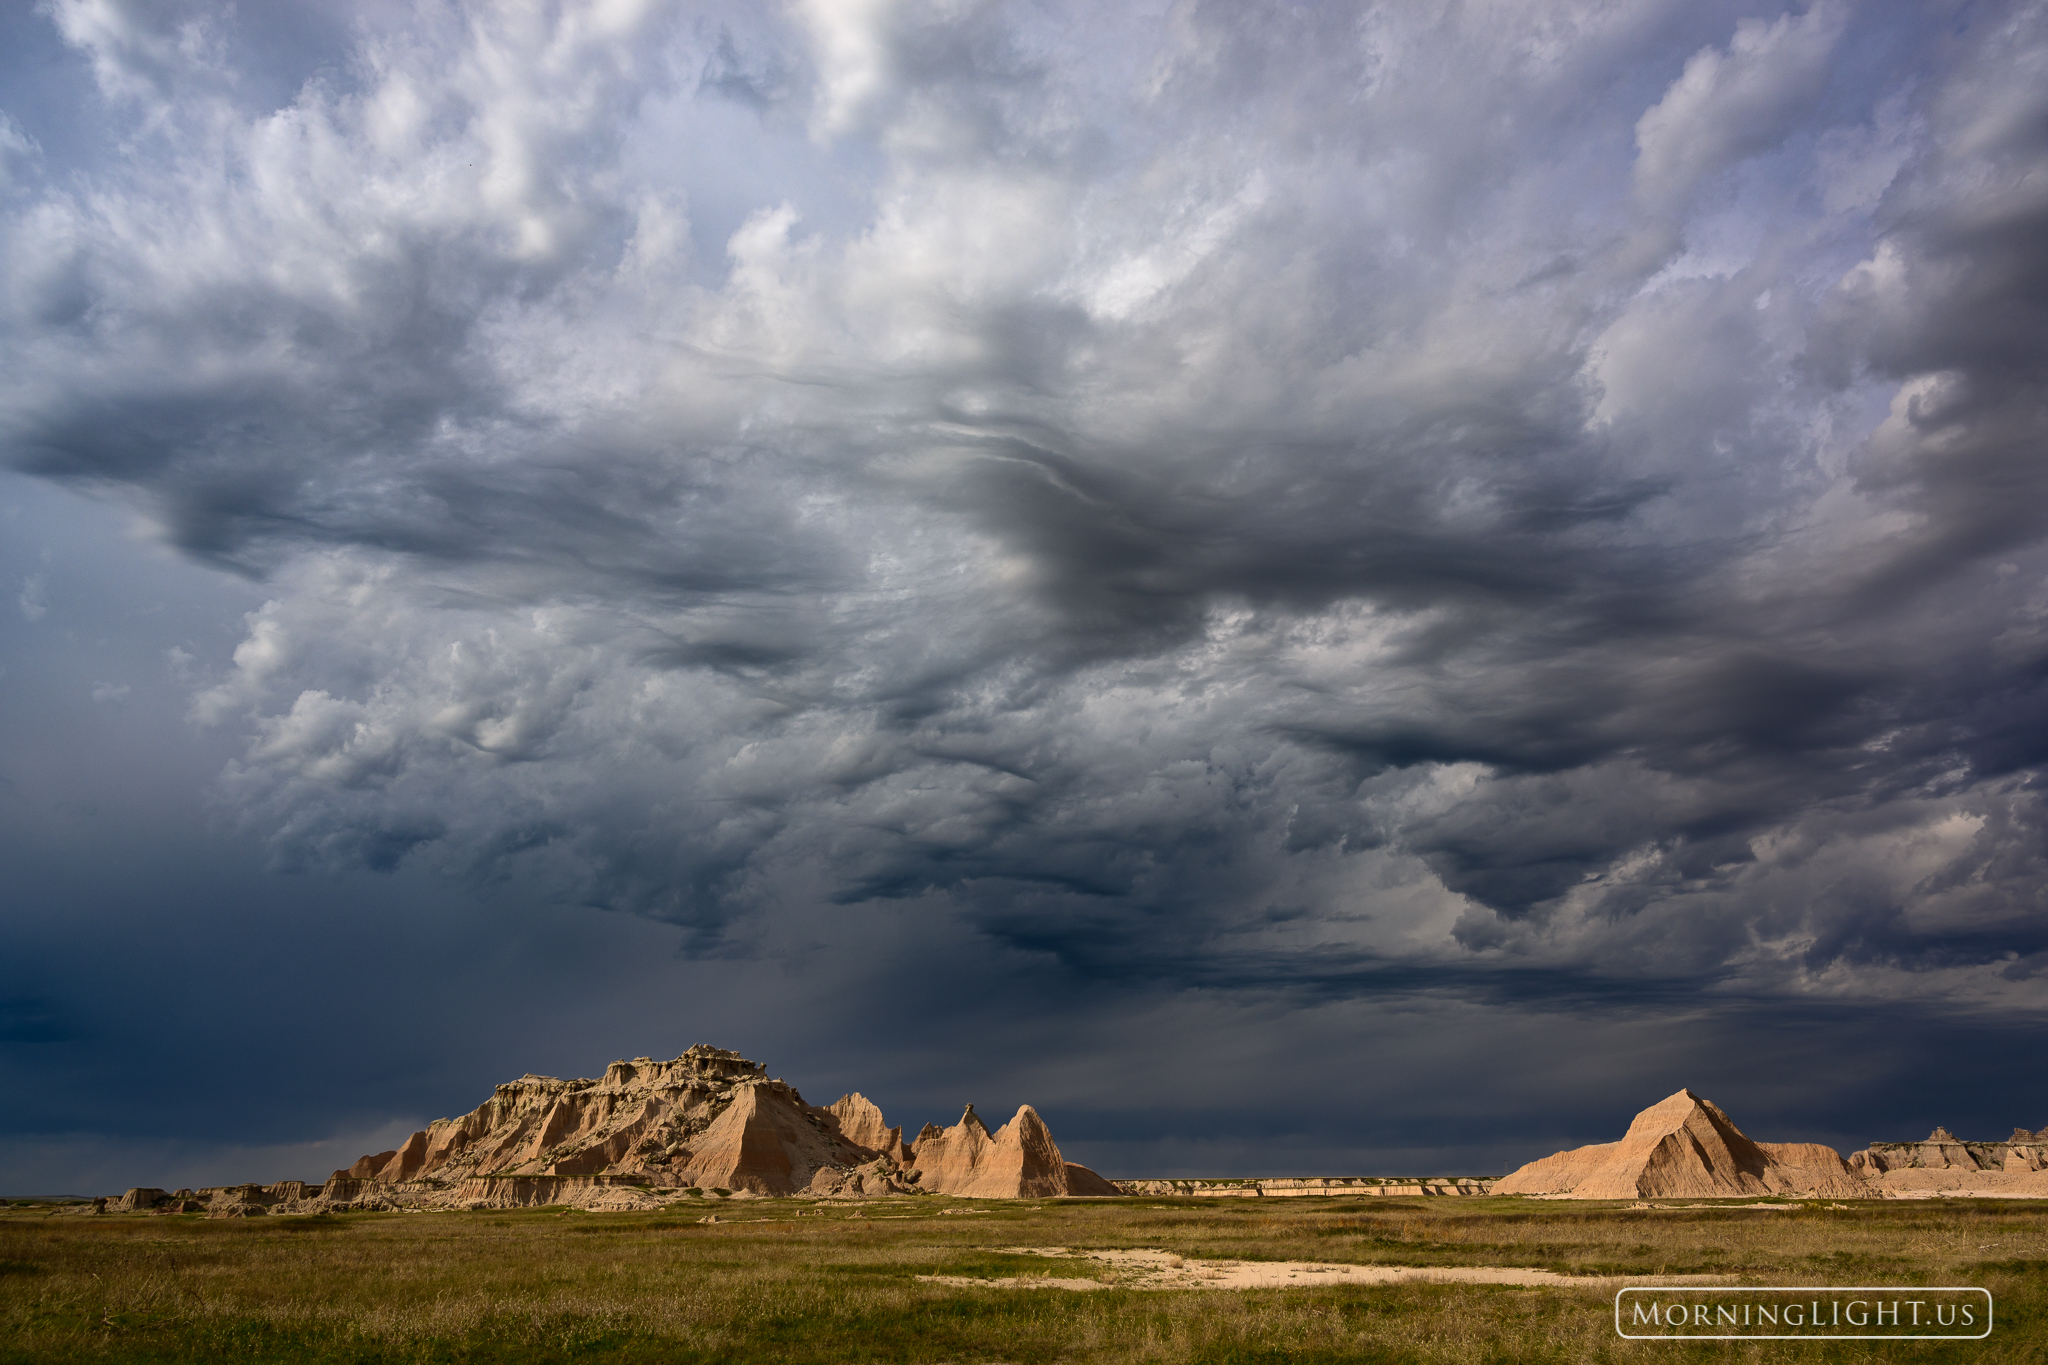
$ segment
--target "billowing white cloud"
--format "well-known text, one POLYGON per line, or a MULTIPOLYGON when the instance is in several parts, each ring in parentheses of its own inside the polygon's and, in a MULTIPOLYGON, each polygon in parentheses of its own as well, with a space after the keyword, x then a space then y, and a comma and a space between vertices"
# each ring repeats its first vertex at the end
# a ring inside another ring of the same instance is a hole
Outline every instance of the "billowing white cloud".
POLYGON ((1634 175, 1638 192, 1650 203, 1669 210, 1700 180, 1740 160, 1772 149, 1801 127, 1821 95, 1830 74, 1830 60, 1848 22, 1849 8, 1842 0, 1818 0, 1802 15, 1783 15, 1771 21, 1744 18, 1725 47, 1704 47, 1688 60, 1682 74, 1636 124, 1637 159, 1634 175))

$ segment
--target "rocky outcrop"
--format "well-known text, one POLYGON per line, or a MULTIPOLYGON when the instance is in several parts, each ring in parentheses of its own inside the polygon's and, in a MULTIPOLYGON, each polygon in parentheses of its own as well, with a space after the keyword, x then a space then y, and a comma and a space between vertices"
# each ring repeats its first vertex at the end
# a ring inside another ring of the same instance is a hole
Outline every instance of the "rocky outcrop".
POLYGON ((1081 1197, 1119 1197, 1123 1192, 1117 1185, 1101 1176, 1091 1169, 1074 1162, 1064 1162, 1068 1196, 1081 1197))
POLYGON ((2048 1198, 2048 1171, 1994 1170, 1971 1172, 1955 1169, 1907 1168, 1883 1173, 1870 1183, 1871 1193, 1887 1198, 2048 1198))
MULTIPOLYGON (((788 1194, 808 1187, 820 1170, 857 1163, 867 1151, 832 1136, 827 1125, 791 1091, 778 1091, 759 1084, 737 1088, 733 1098, 702 1133, 689 1142, 686 1161, 669 1163, 674 1174, 684 1185, 719 1187, 765 1195, 788 1194)), ((628 1137, 637 1136, 637 1125, 628 1137)))
POLYGON ((834 1131, 847 1142, 876 1156, 886 1156, 897 1163, 907 1163, 911 1157, 910 1147, 903 1142, 901 1126, 887 1126, 879 1108, 857 1091, 843 1097, 827 1108, 834 1131))
POLYGON ((868 1163, 851 1169, 835 1167, 820 1169, 804 1192, 819 1197, 837 1197, 876 1196, 932 1193, 916 1185, 914 1174, 897 1162, 885 1157, 879 1157, 868 1163))
POLYGON ((482 1176, 463 1181, 454 1192, 453 1201, 455 1206, 472 1210, 560 1205, 604 1212, 648 1210, 668 1203, 634 1177, 584 1175, 578 1176, 482 1176))
POLYGON ((381 1188, 427 1181, 475 1199, 487 1197, 467 1183, 481 1178, 528 1177, 529 1184, 491 1187, 490 1206, 501 1206, 510 1190, 539 1197, 599 1186, 557 1185, 546 1182, 600 1176, 653 1189, 716 1189, 753 1194, 785 1194, 806 1188, 821 1169, 850 1169, 876 1156, 869 1146, 840 1137, 834 1112, 807 1105, 796 1090, 736 1053, 699 1046, 666 1063, 643 1057, 611 1064, 602 1078, 568 1080, 532 1075, 498 1086, 490 1099, 469 1114, 432 1123, 395 1150, 365 1157, 333 1178, 368 1183, 371 1198, 381 1188))
POLYGON ((1892 1172, 1911 1170, 1940 1170, 1970 1172, 2034 1172, 2048 1169, 2048 1139, 2026 1129, 2015 1129, 2012 1137, 2004 1142, 1967 1142, 1957 1139, 1943 1127, 1936 1127, 1926 1140, 1916 1143, 1876 1143, 1851 1155, 1850 1165, 1871 1179, 1892 1172))
MULTIPOLYGON (((1045 1124, 1029 1105, 1021 1106, 1012 1120, 991 1135, 969 1103, 957 1125, 944 1129, 928 1124, 913 1146, 914 1177, 921 1188, 930 1192, 980 1198, 1034 1198, 1069 1194, 1071 1180, 1066 1163, 1045 1124)), ((1083 1180, 1100 1177, 1080 1166, 1083 1180)))
POLYGON ((2040 1133, 2016 1127, 2010 1139, 2002 1142, 1978 1142, 1958 1140, 1943 1127, 1936 1127, 1926 1140, 1915 1143, 1875 1143, 1849 1157, 1850 1166, 1885 1195, 1895 1197, 1929 1197, 1935 1195, 1994 1197, 2048 1197, 2048 1139, 2040 1133))
POLYGON ((395 1149, 362 1157, 318 1186, 295 1181, 177 1193, 141 1188, 97 1206, 107 1212, 199 1210, 220 1218, 362 1209, 501 1208, 556 1204, 602 1210, 655 1208, 691 1194, 837 1196, 938 1193, 987 1198, 1118 1194, 1100 1175, 1064 1160, 1041 1119, 1028 1106, 993 1136, 970 1113, 953 1129, 926 1128, 930 1142, 908 1145, 872 1102, 855 1092, 826 1107, 809 1106, 795 1089, 737 1053, 699 1046, 668 1062, 643 1058, 614 1062, 600 1079, 565 1079, 532 1075, 498 1086, 487 1102, 461 1117, 436 1120, 395 1149))
POLYGON ((204 1212, 211 1218, 234 1218, 264 1216, 273 1213, 311 1213, 324 1211, 330 1206, 324 1196, 324 1187, 297 1181, 287 1181, 269 1185, 248 1184, 180 1191, 155 1206, 154 1212, 204 1212))
POLYGON ((1637 1115, 1620 1142, 1585 1146, 1531 1162, 1492 1185, 1492 1193, 1564 1196, 1583 1199, 1633 1199, 1647 1197, 1738 1197, 1771 1194, 1866 1196, 1873 1192, 1837 1153, 1824 1145, 1756 1143, 1743 1134, 1722 1110, 1688 1090, 1682 1090, 1637 1115))

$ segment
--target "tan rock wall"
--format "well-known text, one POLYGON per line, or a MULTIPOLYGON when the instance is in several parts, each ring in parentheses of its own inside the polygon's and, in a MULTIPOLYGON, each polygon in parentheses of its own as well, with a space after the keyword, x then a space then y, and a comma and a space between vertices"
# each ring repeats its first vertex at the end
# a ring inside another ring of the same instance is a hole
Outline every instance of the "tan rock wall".
POLYGON ((2027 1135, 2027 1139, 1992 1143, 1962 1142, 1952 1138, 1938 1128, 1934 1137, 1919 1143, 1876 1143, 1852 1155, 1849 1162, 1860 1172, 1871 1177, 1902 1170, 2006 1171, 2032 1171, 2048 1168, 2048 1146, 2027 1135))
POLYGON ((942 1130, 928 1125, 912 1148, 918 1186, 930 1192, 977 1198, 1032 1198, 1068 1194, 1066 1164, 1043 1121, 1029 1105, 1021 1106, 1011 1121, 991 1135, 969 1105, 958 1125, 942 1130))
POLYGON ((909 1146, 903 1142, 901 1126, 888 1126, 880 1109, 864 1096, 855 1092, 841 1098, 826 1110, 838 1135, 854 1146, 878 1156, 886 1156, 899 1163, 908 1163, 911 1154, 909 1146))
POLYGON ((1066 1194, 1077 1197, 1105 1197, 1121 1195, 1123 1191, 1091 1169, 1077 1163, 1065 1162, 1066 1194))
POLYGON ((1817 1144, 1758 1144, 1744 1135, 1724 1112, 1686 1089, 1639 1113, 1620 1142, 1586 1146, 1533 1161, 1492 1185, 1492 1193, 1559 1195, 1582 1199, 1719 1198, 1791 1193, 1849 1196, 1870 1193, 1866 1182, 1833 1149, 1817 1144))
MULTIPOLYGON (((798 1092, 740 1055, 700 1045, 667 1062, 642 1057, 612 1063, 598 1080, 527 1076, 495 1087, 489 1099, 468 1114, 435 1120, 392 1150, 364 1156, 317 1188, 299 1182, 204 1191, 207 1211, 222 1217, 341 1208, 519 1207, 533 1201, 574 1203, 582 1207, 642 1207, 661 1202, 650 1190, 723 1189, 749 1195, 909 1193, 927 1189, 992 1198, 1118 1192, 1097 1174, 1065 1162, 1040 1117, 1028 1106, 993 1136, 975 1118, 953 1129, 928 1128, 929 1184, 912 1178, 913 1150, 873 1103, 856 1092, 825 1109, 807 1105, 798 1092)), ((137 1189, 124 1198, 127 1209, 163 1193, 137 1189)))

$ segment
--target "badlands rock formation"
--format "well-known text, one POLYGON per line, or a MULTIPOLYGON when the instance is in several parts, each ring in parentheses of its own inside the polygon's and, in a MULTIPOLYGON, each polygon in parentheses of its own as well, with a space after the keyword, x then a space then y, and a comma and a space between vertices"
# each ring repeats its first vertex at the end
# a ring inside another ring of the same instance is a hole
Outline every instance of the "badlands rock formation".
MULTIPOLYGON (((696 1190, 748 1195, 863 1195, 934 1193, 989 1199, 1120 1193, 1089 1169, 1065 1161, 1042 1119, 1027 1105, 992 1136, 970 1107, 954 1128, 927 1127, 911 1145, 871 1101, 856 1092, 825 1108, 808 1105, 796 1090, 736 1053, 698 1045, 669 1062, 641 1058, 613 1063, 601 1079, 562 1079, 529 1075, 499 1086, 485 1103, 462 1117, 437 1120, 394 1150, 366 1156, 320 1185, 239 1186, 200 1192, 209 1215, 237 1216, 343 1208, 486 1208, 565 1204, 601 1210, 655 1208, 696 1190)), ((162 1206, 171 1196, 137 1189, 114 1206, 121 1210, 162 1206)))
POLYGON ((1086 1167, 1064 1161, 1045 1123, 1029 1105, 1021 1106, 1012 1120, 991 1134, 969 1103, 957 1125, 947 1130, 928 1124, 910 1149, 920 1188, 965 1197, 1009 1198, 1060 1195, 1119 1195, 1121 1190, 1086 1167))
POLYGON ((2015 1128, 2012 1137, 2003 1142, 1966 1142, 1957 1139, 1944 1128, 1937 1126, 1926 1140, 1918 1143, 1876 1143, 1848 1158, 1851 1168, 1876 1186, 1878 1192, 1895 1197, 1925 1197, 1939 1194, 1993 1197, 2048 1197, 2048 1133, 2015 1128))
POLYGON ((855 1092, 824 1108, 807 1105, 796 1091, 738 1054, 700 1046, 667 1063, 644 1058, 613 1063, 600 1081, 527 1077, 504 1086, 472 1114, 430 1125, 394 1152, 364 1158, 341 1176, 386 1183, 425 1179, 462 1183, 464 1196, 495 1202, 490 1182, 521 1178, 592 1176, 635 1179, 650 1186, 738 1190, 760 1195, 938 1193, 990 1199, 1116 1192, 1092 1172, 1065 1163, 1048 1129, 1028 1105, 992 1136, 971 1109, 950 1130, 927 1125, 915 1144, 906 1144, 874 1104, 855 1092))
POLYGON ((874 1151, 904 1165, 912 1162, 913 1154, 910 1146, 902 1142, 900 1126, 887 1127, 880 1108, 857 1092, 853 1092, 828 1107, 840 1135, 855 1146, 874 1151))
POLYGON ((1873 1193, 1835 1150, 1820 1144, 1754 1143, 1716 1106, 1684 1089, 1638 1114, 1621 1141, 1564 1151, 1526 1165, 1491 1186, 1494 1194, 1559 1195, 1583 1199, 1633 1199, 1647 1197, 1735 1197, 1783 1193, 1857 1197, 1873 1193))

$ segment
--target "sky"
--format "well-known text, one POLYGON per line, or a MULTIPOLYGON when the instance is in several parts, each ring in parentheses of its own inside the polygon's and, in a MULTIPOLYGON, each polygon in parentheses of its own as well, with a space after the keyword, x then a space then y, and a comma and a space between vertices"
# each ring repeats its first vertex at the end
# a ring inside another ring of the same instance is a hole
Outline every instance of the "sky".
POLYGON ((720 4, 48 0, 0 8, 0 1075, 0 1187, 17 1194, 319 1177, 524 1073, 595 1075, 613 1058, 734 1047, 821 1103, 858 1089, 907 1126, 1037 1106, 1068 1155, 1112 1175, 1494 1174, 1566 1146, 1617 1138, 1634 1112, 1688 1085, 1760 1139, 1838 1146, 2048 1123, 2048 7, 1960 0, 1473 0, 1452 4, 815 0, 720 4))

